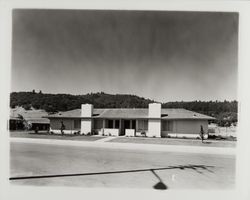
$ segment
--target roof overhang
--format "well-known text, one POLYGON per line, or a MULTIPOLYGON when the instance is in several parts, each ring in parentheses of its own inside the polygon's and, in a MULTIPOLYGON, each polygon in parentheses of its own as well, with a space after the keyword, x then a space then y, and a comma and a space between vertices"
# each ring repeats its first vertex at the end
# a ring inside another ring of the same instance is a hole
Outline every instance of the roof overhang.
POLYGON ((166 118, 157 118, 141 117, 75 117, 59 116, 47 116, 49 117, 45 117, 43 118, 54 119, 125 119, 123 120, 129 119, 133 119, 150 120, 148 119, 155 120, 216 120, 216 118, 201 118, 197 117, 189 118, 174 118, 176 117, 170 118, 172 117, 166 118))

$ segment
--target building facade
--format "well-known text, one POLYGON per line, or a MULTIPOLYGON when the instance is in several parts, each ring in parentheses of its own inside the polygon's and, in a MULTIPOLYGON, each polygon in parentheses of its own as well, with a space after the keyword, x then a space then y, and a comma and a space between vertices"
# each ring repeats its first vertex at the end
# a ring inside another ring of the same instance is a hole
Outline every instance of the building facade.
POLYGON ((86 135, 95 134, 106 136, 136 136, 159 137, 192 137, 196 138, 199 137, 201 126, 206 134, 208 130, 208 120, 213 120, 214 118, 209 116, 183 109, 162 109, 160 103, 153 103, 149 105, 148 109, 125 109, 120 108, 110 109, 96 109, 90 104, 83 104, 80 109, 49 115, 47 117, 50 121, 50 133, 61 134, 61 133, 68 134, 82 134, 86 135))

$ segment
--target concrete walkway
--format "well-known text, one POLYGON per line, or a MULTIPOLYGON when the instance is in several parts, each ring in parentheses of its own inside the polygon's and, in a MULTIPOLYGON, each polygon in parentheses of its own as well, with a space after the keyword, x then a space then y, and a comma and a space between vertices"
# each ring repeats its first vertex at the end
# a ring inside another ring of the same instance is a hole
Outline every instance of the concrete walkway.
POLYGON ((38 144, 57 145, 70 146, 74 146, 93 147, 98 148, 119 149, 136 150, 151 151, 172 152, 193 153, 202 154, 206 154, 235 155, 236 153, 236 148, 222 147, 209 147, 193 146, 171 145, 148 144, 136 144, 128 143, 102 142, 98 141, 100 142, 84 141, 76 141, 64 140, 48 139, 44 139, 22 138, 10 138, 11 143, 12 142, 29 143, 38 144))
POLYGON ((101 142, 101 143, 109 141, 114 139, 117 137, 108 136, 110 137, 104 137, 106 138, 99 139, 93 142, 97 142, 97 143, 101 142))

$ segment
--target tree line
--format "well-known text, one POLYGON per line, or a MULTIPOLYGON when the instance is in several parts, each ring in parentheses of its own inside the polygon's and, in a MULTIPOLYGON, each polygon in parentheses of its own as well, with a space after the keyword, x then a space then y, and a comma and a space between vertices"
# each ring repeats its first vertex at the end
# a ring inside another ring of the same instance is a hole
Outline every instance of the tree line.
MULTIPOLYGON (((13 108, 17 106, 20 106, 27 110, 31 109, 32 107, 35 109, 42 109, 49 113, 54 113, 60 111, 66 111, 80 108, 81 104, 88 103, 93 104, 95 108, 147 108, 149 103, 155 102, 153 100, 140 97, 135 95, 123 94, 107 94, 103 92, 93 93, 89 93, 85 95, 57 94, 46 94, 41 91, 37 92, 33 90, 34 91, 28 92, 12 92, 10 95, 10 107, 13 108)), ((237 101, 228 101, 223 101, 179 101, 163 103, 161 108, 184 108, 193 111, 208 115, 217 118, 217 122, 224 126, 237 122, 237 109, 238 105, 237 101)))
POLYGON ((31 107, 38 109, 43 109, 48 112, 54 112, 71 110, 80 108, 81 104, 88 103, 93 104, 95 108, 147 108, 149 103, 153 102, 152 100, 139 97, 135 95, 128 95, 118 94, 112 95, 101 92, 97 93, 91 93, 84 95, 59 94, 43 94, 40 90, 39 94, 33 91, 31 92, 12 92, 10 95, 10 107, 13 108, 17 106, 21 106, 27 110, 31 109, 31 107))

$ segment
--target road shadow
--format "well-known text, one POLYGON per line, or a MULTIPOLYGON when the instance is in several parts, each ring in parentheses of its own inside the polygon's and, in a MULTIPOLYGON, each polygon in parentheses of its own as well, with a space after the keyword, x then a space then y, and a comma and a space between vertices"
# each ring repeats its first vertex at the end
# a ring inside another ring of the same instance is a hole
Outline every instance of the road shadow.
POLYGON ((214 166, 200 165, 177 165, 175 166, 171 166, 159 168, 138 169, 132 170, 109 171, 101 172, 80 173, 64 174, 41 175, 35 176, 24 176, 14 177, 10 177, 9 180, 16 180, 35 179, 52 178, 65 177, 84 176, 99 175, 116 174, 127 173, 146 172, 152 172, 153 175, 157 178, 159 182, 153 186, 154 189, 163 190, 169 189, 168 188, 168 187, 163 181, 160 177, 155 171, 165 170, 178 169, 182 170, 191 169, 200 174, 204 173, 203 172, 199 170, 204 170, 209 172, 211 173, 215 173, 211 170, 215 167, 214 166))
POLYGON ((155 189, 160 190, 164 190, 168 189, 168 187, 163 181, 157 173, 152 169, 151 170, 151 171, 159 181, 159 182, 152 187, 155 189))

